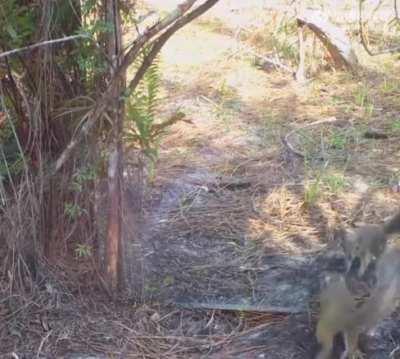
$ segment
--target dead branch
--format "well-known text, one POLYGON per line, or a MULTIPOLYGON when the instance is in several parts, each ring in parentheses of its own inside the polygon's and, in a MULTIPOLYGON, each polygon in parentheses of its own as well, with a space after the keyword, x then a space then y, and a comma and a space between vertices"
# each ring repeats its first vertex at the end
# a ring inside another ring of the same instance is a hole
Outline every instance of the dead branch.
POLYGON ((284 71, 292 74, 294 73, 294 69, 293 69, 279 61, 279 59, 277 59, 269 58, 256 52, 254 49, 247 45, 241 45, 243 51, 248 53, 264 61, 265 64, 269 64, 284 71))
POLYGON ((217 2, 220 0, 211 0, 201 5, 197 8, 188 14, 184 16, 180 19, 167 30, 152 44, 151 49, 148 55, 144 58, 140 67, 133 78, 128 86, 130 91, 134 91, 141 79, 160 51, 169 38, 178 30, 184 26, 203 13, 217 2))
POLYGON ((306 9, 297 15, 297 22, 298 26, 303 26, 305 25, 314 33, 327 49, 334 63, 335 67, 340 68, 345 68, 354 72, 356 72, 358 65, 358 60, 354 51, 350 40, 343 29, 331 23, 324 13, 318 10, 306 9))
MULTIPOLYGON (((374 52, 368 47, 367 41, 364 30, 363 11, 363 2, 366 0, 359 0, 359 28, 360 40, 362 45, 365 50, 370 56, 374 56, 391 53, 395 53, 400 51, 400 46, 395 47, 386 49, 380 51, 374 52)), ((394 4, 395 9, 396 19, 398 19, 397 3, 396 0, 394 0, 394 4)))
POLYGON ((286 135, 282 140, 284 144, 291 152, 300 157, 303 158, 305 157, 304 153, 294 147, 294 146, 289 140, 291 136, 292 136, 299 131, 304 129, 307 128, 312 127, 323 124, 336 122, 340 120, 335 117, 331 117, 329 118, 320 120, 313 122, 292 130, 288 133, 286 135))
POLYGON ((71 41, 80 38, 88 38, 88 36, 86 35, 80 34, 78 35, 73 35, 57 39, 50 40, 44 41, 31 45, 17 49, 12 50, 0 53, 0 58, 11 56, 22 52, 29 51, 36 48, 51 45, 58 43, 71 41))
POLYGON ((215 302, 179 301, 174 304, 180 307, 187 309, 214 310, 230 311, 251 312, 277 313, 284 314, 296 314, 304 312, 305 310, 304 308, 294 307, 289 307, 269 306, 253 304, 226 303, 220 302, 215 302))

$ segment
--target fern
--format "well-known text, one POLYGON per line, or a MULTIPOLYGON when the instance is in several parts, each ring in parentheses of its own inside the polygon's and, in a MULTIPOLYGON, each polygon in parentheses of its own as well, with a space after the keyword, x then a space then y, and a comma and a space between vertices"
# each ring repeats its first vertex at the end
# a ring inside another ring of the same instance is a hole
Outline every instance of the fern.
MULTIPOLYGON (((168 119, 163 122, 158 121, 157 114, 161 98, 160 94, 161 84, 161 80, 159 58, 156 58, 154 62, 149 67, 135 92, 128 97, 126 104, 126 120, 125 141, 128 147, 138 148, 142 150, 144 154, 154 162, 158 156, 158 149, 161 136, 165 133, 165 129, 178 121, 183 119, 184 115, 180 112, 178 112, 168 119)), ((137 61, 141 63, 146 55, 147 51, 144 51, 137 61)))

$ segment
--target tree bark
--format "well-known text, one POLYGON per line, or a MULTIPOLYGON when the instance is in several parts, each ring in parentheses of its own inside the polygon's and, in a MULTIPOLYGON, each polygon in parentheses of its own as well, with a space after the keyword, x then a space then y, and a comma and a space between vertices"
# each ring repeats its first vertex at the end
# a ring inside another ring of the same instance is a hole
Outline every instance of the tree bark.
MULTIPOLYGON (((111 94, 113 103, 111 116, 113 124, 112 135, 112 140, 109 151, 108 177, 109 212, 106 250, 106 276, 113 294, 118 286, 122 284, 122 257, 121 253, 122 243, 122 216, 123 162, 122 138, 124 111, 123 103, 119 98, 119 94, 123 92, 125 88, 125 73, 122 73, 118 79, 118 81, 111 94)), ((122 57, 122 41, 121 20, 119 8, 119 0, 106 0, 106 21, 113 24, 113 30, 108 37, 107 51, 111 61, 112 66, 110 70, 110 80, 114 77, 115 71, 120 65, 120 60, 122 57)))

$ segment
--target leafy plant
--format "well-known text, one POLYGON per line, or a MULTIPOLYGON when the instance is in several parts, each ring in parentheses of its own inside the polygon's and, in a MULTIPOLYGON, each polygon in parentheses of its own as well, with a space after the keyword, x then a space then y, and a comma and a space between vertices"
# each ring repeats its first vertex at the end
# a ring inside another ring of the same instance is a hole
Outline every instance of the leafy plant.
POLYGON ((391 125, 391 128, 393 132, 399 133, 400 131, 400 119, 396 119, 391 125))
POLYGON ((74 203, 68 202, 64 204, 64 212, 67 217, 72 220, 73 220, 81 216, 84 211, 80 206, 74 203))
POLYGON ((0 27, 2 30, 0 33, 0 42, 3 44, 7 44, 8 48, 21 47, 29 41, 36 29, 37 19, 36 7, 33 5, 22 5, 18 4, 17 0, 3 0, 0 4, 0 27))
POLYGON ((331 136, 329 140, 329 142, 330 146, 336 149, 341 150, 345 149, 345 148, 347 141, 346 136, 343 134, 339 132, 334 132, 331 136))
POLYGON ((281 22, 281 23, 272 35, 271 40, 271 44, 274 50, 283 58, 291 61, 296 62, 298 57, 298 51, 297 47, 296 42, 290 41, 291 37, 297 33, 297 26, 295 22, 286 20, 281 22))
POLYGON ((354 96, 356 105, 364 109, 364 113, 369 117, 373 114, 374 108, 374 104, 371 98, 368 87, 364 84, 359 86, 354 96))
POLYGON ((75 174, 73 176, 71 184, 71 189, 76 192, 82 192, 84 184, 88 182, 92 181, 96 179, 96 173, 94 169, 89 167, 82 169, 75 174))
MULTIPOLYGON (((323 175, 325 172, 329 162, 325 162, 322 168, 320 168, 316 174, 315 179, 310 181, 309 182, 307 186, 305 187, 304 198, 304 206, 309 207, 315 204, 321 194, 321 182, 323 175)), ((305 164, 307 166, 308 166, 306 162, 305 164)))
MULTIPOLYGON (((158 58, 150 65, 136 91, 127 98, 126 105, 126 125, 124 138, 128 148, 138 148, 142 150, 144 154, 154 163, 158 157, 158 151, 160 138, 164 135, 167 128, 179 121, 184 120, 184 113, 178 111, 165 121, 159 121, 157 117, 158 107, 160 100, 160 91, 161 79, 158 58)), ((145 56, 146 52, 142 54, 145 56)))
POLYGON ((323 181, 328 187, 331 192, 336 193, 337 193, 346 186, 346 181, 343 175, 340 175, 330 174, 325 176, 324 175, 323 181))
POLYGON ((84 244, 77 244, 76 248, 75 249, 75 253, 77 257, 91 257, 92 255, 92 248, 90 245, 84 244))
POLYGON ((316 203, 316 202, 320 195, 321 189, 320 183, 320 179, 318 177, 317 180, 309 184, 306 188, 304 194, 304 205, 308 207, 316 203))

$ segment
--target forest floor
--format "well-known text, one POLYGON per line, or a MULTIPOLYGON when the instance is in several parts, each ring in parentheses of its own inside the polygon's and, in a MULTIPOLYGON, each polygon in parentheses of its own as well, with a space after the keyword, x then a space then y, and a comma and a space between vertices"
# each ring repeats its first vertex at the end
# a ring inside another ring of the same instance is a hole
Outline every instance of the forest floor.
MULTIPOLYGON (((259 66, 255 54, 271 57, 277 48, 290 59, 280 59, 286 66, 293 66, 290 57, 297 47, 295 27, 284 28, 285 16, 277 6, 265 16, 264 0, 223 1, 203 17, 179 31, 165 46, 159 63, 163 79, 161 111, 163 118, 178 110, 184 112, 188 121, 175 124, 161 143, 159 158, 150 187, 146 193, 145 217, 140 226, 143 259, 141 263, 141 296, 147 304, 97 302, 96 307, 90 299, 79 304, 58 304, 60 309, 45 316, 52 329, 45 334, 30 333, 40 339, 40 346, 31 349, 40 357, 89 358, 88 351, 95 358, 311 358, 317 349, 314 334, 317 311, 315 305, 321 280, 328 271, 343 271, 343 261, 332 243, 333 232, 339 223, 348 226, 360 222, 379 223, 397 210, 399 201, 398 186, 400 165, 400 62, 393 55, 369 58, 358 49, 363 69, 357 77, 332 69, 323 57, 314 59, 309 81, 305 84, 296 83, 291 72, 271 66, 259 66), (384 139, 367 138, 370 131, 386 134, 384 139)), ((360 343, 368 358, 387 358, 400 344, 399 322, 394 315, 360 343)), ((152 0, 153 5, 165 10, 176 2, 152 0)), ((41 315, 37 326, 44 326, 41 315)))

